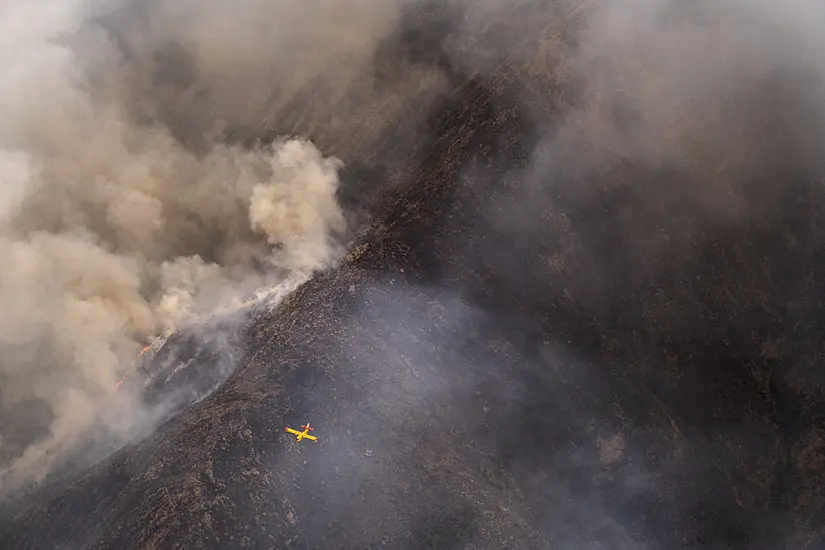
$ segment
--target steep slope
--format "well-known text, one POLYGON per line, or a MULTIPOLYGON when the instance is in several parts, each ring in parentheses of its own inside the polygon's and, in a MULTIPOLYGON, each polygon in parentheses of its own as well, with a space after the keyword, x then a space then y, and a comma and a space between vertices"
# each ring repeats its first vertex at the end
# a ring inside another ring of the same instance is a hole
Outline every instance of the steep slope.
MULTIPOLYGON (((584 83, 512 58, 474 71, 450 65, 446 54, 427 58, 449 84, 447 92, 397 122, 417 141, 386 194, 360 202, 371 223, 340 266, 313 278, 272 312, 254 318, 244 334, 244 356, 236 373, 213 395, 186 410, 146 439, 123 449, 72 482, 33 495, 0 525, 0 544, 9 548, 306 548, 716 548, 817 548, 822 546, 825 504, 821 470, 823 401, 820 367, 823 302, 822 121, 811 89, 786 85, 797 76, 781 71, 758 75, 733 93, 702 97, 708 102, 654 124, 621 92, 600 103, 580 100, 600 83, 584 83), (662 149, 639 154, 636 129, 652 123, 662 149), (295 443, 283 429, 310 421, 320 441, 295 443), (671 140, 690 152, 670 163, 671 140)), ((353 158, 355 167, 344 193, 373 188, 374 181, 358 182, 384 160, 353 158)))

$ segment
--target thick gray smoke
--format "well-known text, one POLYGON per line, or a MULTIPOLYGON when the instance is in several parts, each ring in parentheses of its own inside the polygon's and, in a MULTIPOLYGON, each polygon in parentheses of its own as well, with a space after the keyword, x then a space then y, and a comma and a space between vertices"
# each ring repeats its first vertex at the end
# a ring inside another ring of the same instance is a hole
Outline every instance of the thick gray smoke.
MULTIPOLYGON (((244 147, 223 141, 225 125, 262 125, 260 108, 280 106, 325 70, 336 70, 339 85, 354 77, 366 44, 374 44, 367 22, 382 22, 382 10, 365 2, 340 2, 319 14, 288 2, 247 1, 237 5, 215 2, 112 3, 51 0, 37 3, 3 2, 0 6, 0 55, 4 69, 0 84, 0 296, 0 414, 4 419, 0 450, 7 475, 42 476, 53 459, 93 423, 145 345, 194 319, 241 303, 255 293, 331 265, 341 253, 341 239, 347 224, 336 198, 340 163, 304 139, 279 139, 269 145, 244 147), (197 87, 208 88, 209 105, 202 104, 197 87), (197 82, 185 82, 187 71, 199 74, 197 82), (345 23, 350 16, 361 21, 356 28, 345 23), (174 59, 177 44, 183 57, 174 59)), ((329 90, 331 100, 344 88, 329 90)))
MULTIPOLYGON (((743 283, 728 269, 719 285, 662 282, 663 276, 693 272, 709 247, 707 234, 739 246, 725 231, 768 227, 777 217, 776 206, 792 184, 822 173, 823 117, 823 8, 808 0, 775 6, 765 3, 691 3, 633 0, 612 5, 565 1, 557 21, 550 21, 540 37, 532 33, 541 24, 516 17, 529 39, 494 32, 486 37, 503 47, 493 52, 476 33, 514 16, 513 4, 485 10, 468 7, 468 17, 456 24, 480 45, 479 50, 468 48, 458 30, 446 47, 454 64, 498 77, 510 74, 497 63, 523 64, 548 86, 546 111, 534 117, 543 139, 528 170, 494 202, 481 224, 493 225, 458 234, 460 256, 443 262, 457 271, 437 282, 460 281, 480 294, 493 291, 472 286, 476 273, 493 272, 506 302, 520 295, 543 306, 555 299, 596 322, 633 319, 633 306, 643 310, 638 332, 618 334, 647 348, 675 349, 671 343, 694 325, 731 343, 727 329, 748 326, 742 312, 749 296, 735 295, 743 283), (474 252, 482 256, 475 274, 466 265, 474 252), (716 324, 703 317, 703 309, 724 318, 716 324), (532 38, 533 51, 523 45, 532 38)), ((673 516, 686 517, 694 504, 712 502, 711 493, 692 489, 712 468, 705 460, 709 445, 699 437, 683 439, 680 429, 690 425, 691 411, 680 410, 662 438, 675 440, 666 460, 648 465, 642 458, 648 450, 630 432, 650 420, 616 418, 616 424, 602 423, 597 405, 564 402, 563 381, 551 373, 566 368, 576 383, 570 394, 586 396, 611 376, 607 365, 596 368, 542 351, 521 369, 547 373, 546 385, 532 394, 501 397, 508 419, 501 431, 517 430, 522 422, 532 428, 517 432, 526 440, 540 440, 540 425, 551 435, 559 425, 579 427, 586 452, 575 446, 522 452, 513 466, 537 500, 563 499, 563 511, 582 520, 575 534, 550 512, 534 511, 563 549, 608 530, 616 537, 614 548, 646 548, 632 537, 621 508, 637 498, 653 500, 672 490, 667 506, 673 516), (579 493, 564 476, 616 477, 608 506, 597 495, 579 493), (679 454, 688 450, 695 461, 685 466, 679 454), (684 484, 675 490, 668 478, 684 484)), ((407 356, 418 369, 436 362, 424 352, 434 348, 447 355, 460 345, 456 340, 420 339, 410 351, 377 328, 375 347, 386 346, 406 358, 380 356, 375 362, 400 377, 407 356)), ((385 476, 370 457, 404 448, 400 437, 383 449, 372 437, 357 450, 348 433, 345 444, 331 443, 331 471, 363 464, 364 477, 385 476)), ((686 360, 672 376, 718 383, 707 371, 719 368, 705 338, 690 343, 698 359, 686 360)), ((497 190, 499 181, 485 187, 496 167, 513 163, 503 155, 467 170, 451 186, 497 190)), ((422 376, 414 394, 438 396, 437 386, 447 387, 450 369, 463 370, 459 362, 442 361, 432 380, 422 376)), ((663 379, 664 366, 647 356, 625 370, 633 388, 646 367, 663 379)), ((549 350, 568 344, 563 333, 576 330, 561 323, 547 336, 549 350)), ((357 387, 383 388, 365 367, 351 378, 366 377, 357 387)), ((363 400, 373 411, 382 405, 381 388, 363 400)), ((735 445, 745 440, 752 426, 724 436, 735 445)), ((678 395, 679 379, 662 382, 668 396, 678 395)), ((389 308, 385 329, 402 316, 401 307, 389 308)), ((324 502, 334 502, 350 488, 344 484, 339 494, 324 494, 324 502)), ((724 406, 719 402, 693 404, 698 410, 724 406)), ((347 497, 345 514, 362 514, 347 497)), ((419 420, 434 412, 432 407, 418 406, 419 420)), ((479 412, 466 407, 461 417, 479 419, 479 412)), ((358 430, 370 431, 370 420, 358 419, 358 430)), ((472 206, 464 203, 455 208, 456 219, 472 206)), ((527 341, 517 348, 523 353, 536 352, 527 341)), ((750 373, 737 371, 738 382, 745 383, 750 373)), ((372 340, 366 336, 355 339, 367 348, 372 340)), ((364 516, 386 508, 381 505, 363 511, 364 516)), ((502 368, 503 360, 489 365, 490 372, 502 368)), ((702 433, 715 433, 715 426, 701 426, 702 433)), ((386 387, 401 388, 404 382, 396 379, 386 387)), ((466 375, 461 383, 471 387, 475 381, 466 375)), ((436 242, 429 234, 423 250, 436 242)), ((417 324, 405 318, 404 329, 417 324)), ((388 474, 379 485, 392 484, 388 474)))
MULTIPOLYGON (((347 221, 336 199, 342 158, 371 158, 385 153, 384 133, 400 121, 428 113, 417 100, 433 98, 455 74, 517 80, 533 93, 531 106, 523 105, 542 140, 520 182, 483 222, 520 245, 482 242, 482 261, 511 289, 540 300, 549 293, 551 275, 564 280, 569 303, 597 318, 614 304, 607 258, 626 253, 636 264, 654 270, 667 251, 688 246, 707 224, 740 225, 756 222, 771 209, 782 184, 762 175, 821 167, 825 10, 814 0, 686 3, 666 0, 445 2, 446 29, 416 29, 424 38, 376 70, 382 49, 393 42, 404 9, 425 4, 422 0, 333 0, 321 3, 271 0, 111 0, 0 1, 0 208, 0 417, 0 457, 10 457, 12 474, 35 479, 91 424, 114 395, 136 416, 141 410, 115 389, 143 346, 196 318, 231 308, 257 293, 331 265, 340 254, 347 221), (612 211, 617 248, 590 247, 606 196, 630 197, 612 211), (629 166, 675 171, 687 177, 642 189, 629 166), (525 269, 523 258, 551 241, 544 271, 525 269), (670 226, 683 234, 659 232, 662 219, 671 215, 687 220, 670 226), (671 198, 672 209, 665 214, 650 196, 671 198), (570 213, 578 208, 589 218, 576 227, 570 213), (273 136, 295 134, 307 139, 280 138, 264 146, 273 136)), ((636 450, 624 438, 606 431, 600 443, 602 462, 613 464, 636 450)), ((674 315, 652 300, 644 305, 653 319, 674 315)), ((497 157, 484 169, 512 161, 497 157)), ((422 394, 439 384, 426 378, 422 394)), ((491 178, 480 168, 469 177, 491 178)))

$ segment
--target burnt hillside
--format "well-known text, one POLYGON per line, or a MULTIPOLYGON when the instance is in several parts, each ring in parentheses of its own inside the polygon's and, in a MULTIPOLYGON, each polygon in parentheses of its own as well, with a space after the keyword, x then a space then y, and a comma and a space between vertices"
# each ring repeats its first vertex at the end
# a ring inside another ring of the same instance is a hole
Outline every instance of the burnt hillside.
POLYGON ((187 409, 142 441, 129 445, 71 481, 45 487, 0 521, 0 544, 5 548, 560 548, 626 549, 669 548, 815 549, 824 546, 825 504, 822 373, 824 291, 823 118, 817 112, 817 88, 791 69, 750 74, 701 98, 663 98, 660 108, 638 102, 648 88, 604 94, 605 81, 564 66, 577 45, 577 12, 524 4, 545 19, 508 57, 467 60, 451 31, 463 15, 429 6, 410 12, 373 62, 379 86, 401 81, 395 70, 436 74, 439 85, 416 96, 415 108, 397 110, 371 135, 347 143, 347 135, 300 129, 300 107, 289 107, 298 122, 273 116, 270 129, 239 129, 233 138, 253 140, 295 129, 340 155, 347 165, 341 197, 361 229, 340 267, 318 274, 270 313, 254 317, 244 328, 242 358, 235 373, 212 395, 187 409), (320 441, 295 443, 283 430, 310 421, 320 441))

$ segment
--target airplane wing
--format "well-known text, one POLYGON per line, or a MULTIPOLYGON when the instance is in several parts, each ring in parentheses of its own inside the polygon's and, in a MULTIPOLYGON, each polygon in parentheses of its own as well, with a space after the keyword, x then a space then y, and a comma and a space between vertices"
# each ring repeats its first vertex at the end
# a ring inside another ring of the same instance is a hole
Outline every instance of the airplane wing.
POLYGON ((317 440, 317 438, 316 436, 308 435, 304 435, 304 439, 305 438, 315 441, 317 440))
MULTIPOLYGON (((299 435, 303 432, 300 432, 291 428, 286 428, 286 431, 295 435, 299 435)), ((310 436, 305 436, 308 437, 310 436)))

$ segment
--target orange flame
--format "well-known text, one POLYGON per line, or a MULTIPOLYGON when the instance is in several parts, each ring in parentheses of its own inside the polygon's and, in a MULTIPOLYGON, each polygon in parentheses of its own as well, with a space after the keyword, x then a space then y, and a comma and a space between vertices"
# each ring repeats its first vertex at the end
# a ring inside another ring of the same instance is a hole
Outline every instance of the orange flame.
MULTIPOLYGON (((143 348, 139 354, 138 358, 142 357, 144 354, 152 349, 152 345, 150 344, 143 348)), ((123 377, 116 383, 116 388, 119 388, 128 377, 130 373, 127 373, 123 375, 123 377)))

